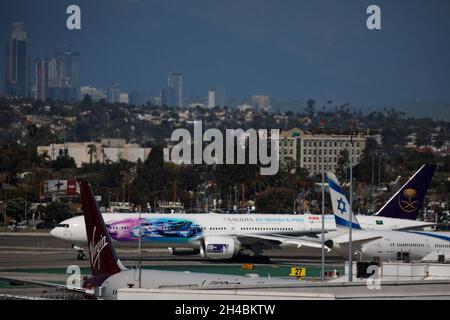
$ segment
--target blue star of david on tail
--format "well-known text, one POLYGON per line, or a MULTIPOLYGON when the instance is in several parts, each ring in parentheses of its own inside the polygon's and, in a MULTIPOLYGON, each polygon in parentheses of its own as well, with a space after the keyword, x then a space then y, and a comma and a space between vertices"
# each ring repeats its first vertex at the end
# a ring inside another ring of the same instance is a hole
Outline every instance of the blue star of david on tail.
POLYGON ((342 198, 341 197, 338 201, 338 209, 341 213, 342 214, 346 212, 346 205, 342 198))

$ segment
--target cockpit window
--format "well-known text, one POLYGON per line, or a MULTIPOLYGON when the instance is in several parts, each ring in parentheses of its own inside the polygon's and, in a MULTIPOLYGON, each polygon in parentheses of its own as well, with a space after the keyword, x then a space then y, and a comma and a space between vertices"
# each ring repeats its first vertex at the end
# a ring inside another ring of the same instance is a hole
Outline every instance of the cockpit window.
POLYGON ((69 224, 58 224, 57 227, 68 228, 69 226, 69 224))

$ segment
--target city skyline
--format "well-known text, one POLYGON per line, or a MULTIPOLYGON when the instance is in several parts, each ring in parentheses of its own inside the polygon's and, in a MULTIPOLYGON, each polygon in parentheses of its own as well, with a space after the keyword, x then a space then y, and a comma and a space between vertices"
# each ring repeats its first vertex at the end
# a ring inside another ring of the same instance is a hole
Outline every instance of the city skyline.
MULTIPOLYGON (((447 89, 450 75, 450 45, 446 39, 450 27, 446 17, 450 11, 450 5, 439 1, 428 3, 417 1, 396 4, 378 1, 383 13, 383 30, 371 31, 365 27, 367 1, 349 1, 341 5, 319 0, 321 5, 303 2, 263 3, 247 0, 234 13, 232 2, 211 4, 203 1, 178 2, 140 1, 98 1, 94 4, 84 1, 77 2, 82 11, 82 31, 69 31, 65 26, 67 4, 44 0, 38 4, 25 0, 15 3, 1 3, 0 40, 3 45, 9 40, 13 21, 24 21, 27 32, 29 51, 34 61, 39 49, 66 46, 81 52, 80 85, 104 88, 113 81, 118 81, 125 92, 139 91, 159 95, 168 74, 175 71, 184 74, 183 97, 207 96, 209 88, 218 83, 223 84, 230 98, 246 98, 261 94, 270 96, 272 100, 306 100, 311 97, 320 100, 332 99, 338 102, 349 102, 354 105, 386 105, 418 100, 450 102, 450 93, 447 89), (267 18, 270 23, 263 23, 254 18, 267 18), (126 20, 127 24, 114 23, 120 19, 126 20), (321 17, 321 26, 313 21, 321 17), (398 7, 408 7, 406 12, 398 7)), ((1 58, 6 58, 2 49, 1 58)))

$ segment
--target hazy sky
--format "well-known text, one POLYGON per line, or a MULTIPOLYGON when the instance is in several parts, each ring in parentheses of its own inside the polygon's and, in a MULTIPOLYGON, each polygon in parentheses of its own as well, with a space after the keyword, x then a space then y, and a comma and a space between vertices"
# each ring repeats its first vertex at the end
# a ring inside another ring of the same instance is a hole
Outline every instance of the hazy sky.
MULTIPOLYGON (((32 56, 37 57, 38 49, 66 46, 81 53, 81 84, 104 87, 113 80, 119 81, 123 90, 145 90, 157 95, 167 80, 167 73, 172 71, 183 72, 185 76, 185 95, 206 95, 209 87, 218 84, 225 85, 228 97, 246 97, 255 94, 269 94, 274 100, 305 99, 311 97, 367 105, 399 103, 404 101, 421 100, 450 102, 450 0, 388 0, 305 1, 295 0, 163 0, 159 1, 129 0, 1 0, 0 5, 0 43, 3 47, 9 38, 13 21, 24 21, 32 56), (66 7, 71 4, 78 4, 82 11, 82 31, 69 31, 66 27, 66 7), (371 4, 380 5, 382 12, 382 30, 372 32, 366 28, 366 8, 371 4)), ((0 63, 1 85, 3 90, 4 63, 0 63)), ((4 49, 1 49, 0 58, 4 61, 4 49)))

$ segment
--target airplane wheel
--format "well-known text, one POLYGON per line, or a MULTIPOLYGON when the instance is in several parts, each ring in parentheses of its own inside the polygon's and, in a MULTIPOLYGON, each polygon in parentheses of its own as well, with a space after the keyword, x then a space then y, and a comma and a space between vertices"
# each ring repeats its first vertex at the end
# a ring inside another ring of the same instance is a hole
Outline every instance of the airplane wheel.
POLYGON ((86 259, 86 255, 83 253, 79 253, 77 257, 78 260, 85 260, 86 259))

